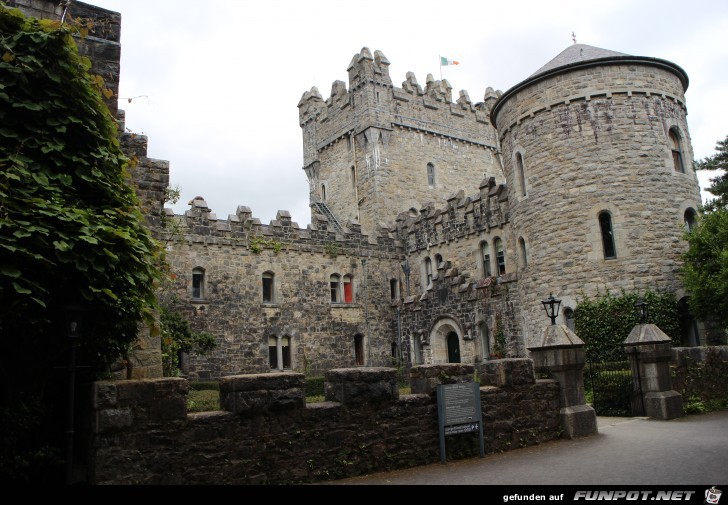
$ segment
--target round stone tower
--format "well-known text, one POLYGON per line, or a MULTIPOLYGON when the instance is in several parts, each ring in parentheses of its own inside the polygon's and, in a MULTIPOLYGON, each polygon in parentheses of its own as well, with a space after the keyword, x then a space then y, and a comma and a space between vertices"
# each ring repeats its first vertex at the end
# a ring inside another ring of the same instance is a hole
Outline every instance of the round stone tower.
POLYGON ((688 245, 682 238, 686 222, 691 222, 701 200, 686 117, 685 93, 689 76, 678 65, 661 59, 628 55, 575 43, 538 71, 503 94, 493 107, 491 117, 498 130, 510 203, 513 249, 517 251, 519 287, 526 347, 548 322, 540 302, 551 294, 562 300, 562 318, 585 296, 621 291, 669 290, 683 296, 679 275, 680 256, 688 245))

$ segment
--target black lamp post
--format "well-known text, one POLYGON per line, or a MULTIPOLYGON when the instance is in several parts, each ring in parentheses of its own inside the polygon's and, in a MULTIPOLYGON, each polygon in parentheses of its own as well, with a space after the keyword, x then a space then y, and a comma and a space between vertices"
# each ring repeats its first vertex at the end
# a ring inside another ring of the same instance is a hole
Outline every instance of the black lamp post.
POLYGON ((558 317, 561 300, 554 298, 552 292, 548 299, 541 302, 548 316, 551 320, 551 324, 554 325, 556 324, 556 318, 558 317))
POLYGON ((637 308, 640 324, 646 324, 648 319, 648 304, 641 297, 638 302, 634 305, 637 308))
POLYGON ((77 305, 68 305, 64 309, 66 328, 65 326, 66 335, 69 341, 69 384, 68 397, 67 432, 66 463, 66 484, 73 484, 73 462, 74 440, 74 425, 75 391, 76 353, 77 341, 81 331, 85 309, 77 305))

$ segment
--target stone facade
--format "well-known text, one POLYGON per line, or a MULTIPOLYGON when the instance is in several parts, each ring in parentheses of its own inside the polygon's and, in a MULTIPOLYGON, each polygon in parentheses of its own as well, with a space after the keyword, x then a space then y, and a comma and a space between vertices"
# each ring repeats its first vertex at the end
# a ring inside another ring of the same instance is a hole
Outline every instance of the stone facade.
MULTIPOLYGON (((527 357, 546 322, 540 304, 551 292, 561 299, 565 314, 576 308, 581 298, 607 292, 665 290, 685 298, 679 277, 680 255, 688 246, 682 238, 684 224, 701 203, 686 117, 687 74, 675 63, 574 44, 525 80, 504 93, 487 88, 481 102, 473 102, 463 89, 454 101, 451 83, 428 76, 423 88, 411 72, 399 87, 393 85, 385 53, 362 48, 348 65, 349 82, 335 81, 326 100, 315 87, 303 94, 298 104, 304 168, 310 183, 311 223, 303 230, 285 209, 265 225, 244 205, 233 215, 219 218, 200 195, 183 216, 162 208, 169 177, 169 163, 146 158, 146 138, 123 134, 122 145, 136 162, 132 171, 149 224, 165 245, 173 280, 161 295, 167 300, 176 300, 195 330, 211 332, 219 344, 212 354, 184 359, 186 376, 206 380, 241 374, 288 371, 316 374, 343 367, 461 363, 476 364, 503 357, 527 357)), ((98 8, 110 50, 89 51, 112 86, 118 83, 118 32, 121 16, 98 8)), ((700 325, 686 324, 685 345, 706 345, 700 325)), ((15 2, 40 13, 39 0, 15 2)), ((72 5, 88 15, 95 8, 75 1, 72 5)), ((138 350, 159 348, 150 338, 138 350)))
POLYGON ((349 84, 336 80, 326 101, 315 87, 304 93, 298 105, 303 137, 304 168, 311 184, 312 225, 305 231, 276 220, 265 226, 246 209, 222 222, 199 200, 180 221, 181 239, 170 241, 179 297, 189 299, 190 273, 198 267, 214 285, 203 321, 200 310, 189 312, 197 328, 219 334, 220 349, 211 357, 191 357, 189 377, 212 378, 232 373, 258 373, 275 364, 268 351, 281 335, 291 348, 290 369, 315 373, 355 363, 385 367, 401 359, 405 366, 454 362, 476 364, 498 357, 526 357, 545 324, 540 301, 555 292, 566 309, 575 309, 581 298, 606 292, 658 290, 685 296, 679 278, 680 254, 685 250, 684 223, 700 204, 700 192, 692 161, 684 95, 688 78, 679 66, 653 58, 635 57, 575 44, 531 77, 504 93, 487 88, 483 101, 473 104, 464 90, 453 103, 450 83, 428 77, 424 90, 410 72, 400 88, 392 85, 384 53, 363 48, 349 64, 349 84), (328 278, 333 275, 352 275, 357 303, 345 311, 328 300, 328 278), (273 310, 260 300, 264 273, 274 274, 280 295, 273 310), (280 251, 265 250, 251 259, 251 242, 257 235, 276 238, 280 251), (343 257, 334 262, 325 252, 334 242, 343 257), (370 274, 364 280, 361 259, 369 261, 370 274), (365 351, 365 359, 357 358, 357 340, 365 351), (200 223, 198 210, 212 217, 200 223))

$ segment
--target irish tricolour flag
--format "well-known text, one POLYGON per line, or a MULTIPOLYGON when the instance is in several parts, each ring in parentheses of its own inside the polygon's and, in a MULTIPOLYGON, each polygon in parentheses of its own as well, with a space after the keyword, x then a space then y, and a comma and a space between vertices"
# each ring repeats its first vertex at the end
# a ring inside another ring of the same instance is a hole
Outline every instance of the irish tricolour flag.
POLYGON ((460 64, 459 63, 459 62, 445 57, 441 57, 441 66, 456 65, 460 64))

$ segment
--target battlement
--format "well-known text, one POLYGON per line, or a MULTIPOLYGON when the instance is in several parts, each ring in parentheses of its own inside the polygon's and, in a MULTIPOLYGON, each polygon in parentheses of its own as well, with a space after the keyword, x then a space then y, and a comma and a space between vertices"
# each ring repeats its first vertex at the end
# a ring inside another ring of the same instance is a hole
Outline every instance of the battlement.
POLYGON ((490 111, 501 92, 488 87, 482 102, 473 103, 467 91, 461 90, 456 101, 452 100, 452 85, 446 80, 435 80, 431 73, 427 75, 424 90, 419 84, 413 72, 407 72, 406 78, 401 87, 394 86, 389 75, 389 61, 381 51, 375 51, 373 56, 368 48, 364 47, 353 58, 348 68, 349 76, 349 90, 343 81, 338 80, 333 83, 329 99, 324 100, 316 86, 304 93, 299 102, 299 122, 304 131, 304 137, 313 137, 304 142, 304 167, 317 160, 316 153, 348 135, 361 133, 371 126, 391 130, 395 125, 494 149, 497 145, 495 129, 490 122, 490 111), (307 128, 315 121, 316 125, 315 131, 307 132, 307 128))
POLYGON ((510 211, 506 188, 506 184, 500 184, 492 177, 482 181, 479 187, 480 191, 477 195, 466 197, 462 190, 448 198, 445 208, 435 208, 434 204, 428 202, 418 211, 414 209, 398 214, 396 225, 396 236, 404 245, 408 254, 423 250, 437 244, 443 244, 483 231, 487 231, 493 228, 503 228, 510 220, 510 211))
POLYGON ((317 213, 312 214, 311 224, 302 230, 287 210, 279 210, 275 218, 266 225, 253 215, 252 210, 246 206, 238 206, 235 214, 228 215, 226 219, 221 219, 212 211, 203 197, 197 196, 189 202, 190 208, 184 215, 175 215, 173 209, 165 208, 167 239, 208 245, 254 248, 258 247, 274 249, 278 248, 303 252, 330 254, 333 249, 343 254, 348 251, 358 251, 373 256, 390 254, 401 250, 402 244, 397 241, 393 231, 383 224, 379 226, 376 235, 371 237, 362 233, 360 225, 355 220, 345 224, 341 233, 337 232, 325 216, 317 213))

